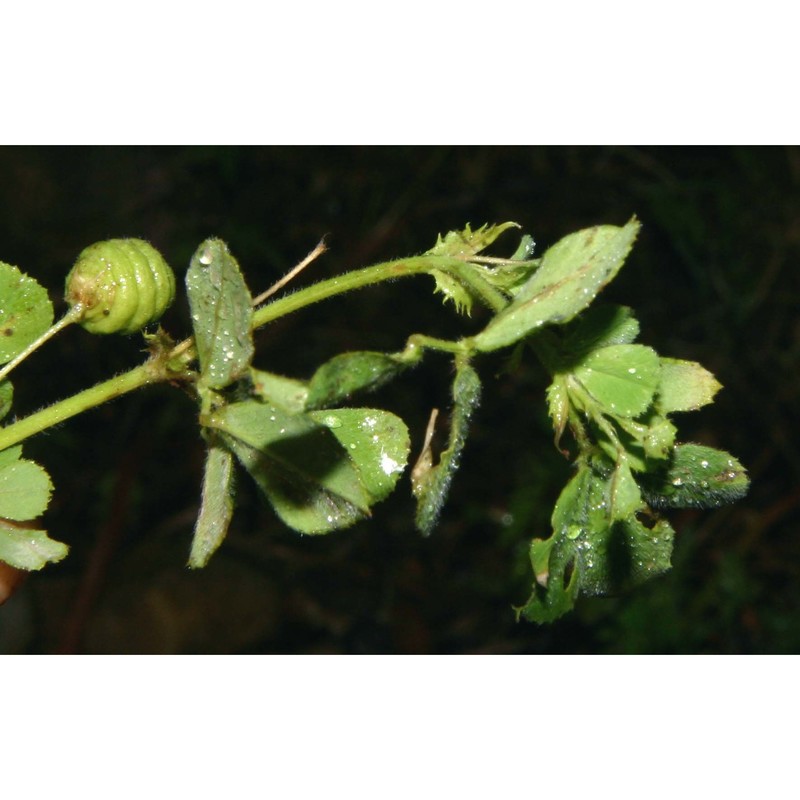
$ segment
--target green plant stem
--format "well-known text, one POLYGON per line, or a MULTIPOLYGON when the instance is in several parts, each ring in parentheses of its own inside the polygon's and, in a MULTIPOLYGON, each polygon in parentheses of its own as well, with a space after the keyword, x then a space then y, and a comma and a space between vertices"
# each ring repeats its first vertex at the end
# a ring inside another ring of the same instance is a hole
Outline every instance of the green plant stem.
POLYGON ((144 364, 73 395, 28 416, 6 427, 0 429, 0 450, 10 447, 29 437, 81 413, 141 387, 167 379, 168 375, 151 359, 144 364))
POLYGON ((417 257, 388 262, 357 270, 330 279, 324 280, 291 294, 276 300, 256 310, 253 319, 252 327, 257 328, 307 306, 343 293, 395 278, 422 273, 430 269, 430 259, 425 257, 417 257))
POLYGON ((383 263, 346 273, 340 276, 319 282, 257 309, 254 314, 252 327, 257 328, 302 308, 343 293, 397 278, 427 273, 435 269, 450 273, 457 279, 467 283, 492 310, 498 311, 507 304, 506 298, 487 282, 473 275, 471 270, 462 268, 470 266, 464 262, 450 257, 423 255, 383 263))
POLYGON ((409 338, 401 357, 410 358, 413 353, 419 349, 429 349, 444 352, 459 354, 470 352, 468 348, 462 340, 456 341, 446 340, 428 336, 423 334, 413 334, 409 338))

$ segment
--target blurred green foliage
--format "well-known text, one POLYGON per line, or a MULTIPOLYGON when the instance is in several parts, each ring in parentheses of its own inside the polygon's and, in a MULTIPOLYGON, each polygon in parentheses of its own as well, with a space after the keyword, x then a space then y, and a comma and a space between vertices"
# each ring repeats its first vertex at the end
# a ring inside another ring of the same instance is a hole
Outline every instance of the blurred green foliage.
MULTIPOLYGON (((785 653, 800 650, 800 469, 797 409, 800 405, 800 148, 479 147, 221 148, 0 148, 0 256, 48 285, 59 313, 64 276, 83 247, 117 235, 145 237, 164 253, 181 280, 195 247, 210 235, 227 241, 254 293, 270 286, 327 234, 331 250, 300 277, 297 285, 378 261, 424 251, 440 232, 515 218, 538 241, 537 254, 567 233, 596 223, 623 224, 634 212, 644 226, 632 257, 603 299, 632 306, 643 328, 640 340, 667 356, 700 361, 725 385, 712 406, 681 420, 684 439, 726 448, 748 467, 753 485, 745 501, 720 511, 681 511, 670 516, 677 533, 673 571, 630 594, 607 600, 582 599, 574 613, 548 628, 516 622, 511 605, 525 600, 530 587, 529 539, 548 533, 550 513, 571 467, 553 446, 545 399, 547 377, 534 364, 507 375, 503 353, 479 362, 485 394, 439 527, 429 539, 416 534, 408 478, 367 524, 325 537, 301 537, 283 528, 245 476, 239 480, 239 506, 230 536, 206 570, 188 572, 184 565, 197 508, 204 452, 189 400, 168 387, 156 387, 104 406, 26 444, 26 454, 47 466, 56 487, 46 526, 72 547, 69 559, 32 576, 0 611, 0 652, 785 653)), ((465 321, 441 305, 425 278, 368 289, 297 314, 258 331, 256 367, 306 379, 321 362, 345 349, 399 350, 411 331, 449 337, 481 329, 481 310, 465 321)), ((139 362, 140 338, 109 342, 74 329, 18 368, 14 411, 20 415, 139 362)), ((426 363, 374 395, 374 404, 400 414, 412 427, 412 449, 419 449, 431 407, 447 407, 450 389, 435 365, 426 363)), ((178 302, 163 322, 178 337, 190 331, 186 304, 178 302)))

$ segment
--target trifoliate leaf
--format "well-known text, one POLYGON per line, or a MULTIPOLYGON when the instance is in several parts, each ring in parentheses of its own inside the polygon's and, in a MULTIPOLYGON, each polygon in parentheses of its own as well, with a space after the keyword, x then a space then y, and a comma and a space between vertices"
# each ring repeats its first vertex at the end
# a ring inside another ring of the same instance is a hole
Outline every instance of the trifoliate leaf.
POLYGON ((407 463, 410 447, 409 433, 405 424, 400 418, 386 411, 360 408, 345 408, 332 411, 317 411, 308 413, 311 418, 331 431, 345 449, 358 472, 372 504, 384 499, 392 492, 407 463))
POLYGON ((237 457, 269 499, 279 517, 290 527, 304 533, 325 533, 348 526, 368 516, 371 498, 348 454, 327 426, 321 425, 307 415, 288 413, 278 405, 250 400, 224 406, 203 420, 204 424, 219 431, 226 445, 237 457))
POLYGON ((454 402, 447 448, 441 454, 438 463, 434 465, 429 441, 425 446, 412 472, 412 490, 417 500, 416 526, 424 536, 429 535, 437 523, 466 441, 470 419, 479 402, 481 386, 478 375, 468 363, 457 365, 452 392, 454 402))
POLYGON ((253 356, 251 325, 253 312, 251 296, 236 262, 224 242, 218 239, 209 239, 202 243, 192 258, 186 277, 186 284, 201 375, 201 384, 212 389, 223 389, 244 374, 249 366, 253 356))
POLYGON ((663 414, 681 411, 692 411, 712 402, 715 395, 722 387, 713 374, 696 362, 661 357, 661 371, 656 400, 656 408, 663 414))
POLYGON ((50 539, 44 530, 35 530, 17 526, 10 522, 0 519, 0 560, 16 568, 26 570, 37 570, 52 562, 57 562, 64 558, 68 551, 68 547, 63 543, 50 539))
POLYGON ((546 324, 567 322, 588 306, 603 287, 613 279, 623 264, 639 230, 639 222, 634 218, 622 228, 615 226, 597 226, 566 236, 546 252, 538 269, 516 295, 512 303, 496 316, 473 340, 478 350, 489 351, 513 344, 546 324))
POLYGON ((48 474, 41 466, 31 460, 17 459, 0 467, 0 518, 21 521, 30 520, 42 514, 47 507, 53 487, 48 474))
POLYGON ((36 280, 24 274, 16 267, 0 261, 0 364, 10 361, 44 333, 52 325, 54 316, 53 308, 47 292, 36 280))
POLYGON ((658 384, 660 368, 659 358, 653 349, 642 345, 628 344, 605 347, 590 354, 574 370, 574 376, 591 395, 605 413, 622 417, 635 417, 645 412, 651 403, 658 384))
POLYGON ((710 447, 694 444, 682 444, 674 447, 672 456, 667 467, 657 472, 643 474, 639 480, 645 498, 650 506, 657 509, 666 508, 715 508, 738 501, 748 492, 749 480, 741 463, 727 452, 710 447))
POLYGON ((201 568, 207 564, 211 556, 218 548, 226 536, 233 512, 232 484, 233 480, 233 457, 230 451, 220 445, 212 443, 208 450, 205 467, 200 509, 194 532, 188 565, 192 568, 201 568))

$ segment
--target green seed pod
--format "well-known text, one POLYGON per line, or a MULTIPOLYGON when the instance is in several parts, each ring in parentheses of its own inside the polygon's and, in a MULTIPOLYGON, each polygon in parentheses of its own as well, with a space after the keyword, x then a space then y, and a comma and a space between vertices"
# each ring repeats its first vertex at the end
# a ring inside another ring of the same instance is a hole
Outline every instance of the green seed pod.
POLYGON ((138 238, 108 240, 91 245, 82 251, 67 278, 65 299, 72 307, 79 306, 84 310, 79 324, 92 333, 116 333, 131 334, 159 318, 173 301, 175 292, 175 276, 159 252, 148 243, 138 238))

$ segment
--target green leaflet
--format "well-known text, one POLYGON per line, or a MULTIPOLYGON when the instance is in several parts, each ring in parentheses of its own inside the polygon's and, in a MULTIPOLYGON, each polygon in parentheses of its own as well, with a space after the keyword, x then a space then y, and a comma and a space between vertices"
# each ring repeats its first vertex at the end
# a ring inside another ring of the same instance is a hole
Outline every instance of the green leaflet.
POLYGON ((339 354, 318 368, 309 382, 306 403, 307 409, 317 409, 335 406, 360 391, 372 391, 389 382, 401 372, 417 362, 421 356, 421 351, 412 356, 398 355, 369 351, 359 351, 339 354))
POLYGON ((63 543, 50 539, 44 531, 15 526, 11 523, 0 520, 0 560, 16 568, 26 570, 36 570, 40 569, 50 562, 57 562, 64 558, 68 551, 68 547, 63 543))
POLYGON ((567 322, 588 306, 603 287, 616 276, 632 246, 640 226, 634 217, 623 227, 604 225, 583 230, 565 237, 546 252, 538 269, 516 295, 512 303, 495 317, 484 330, 473 338, 474 346, 480 351, 490 351, 513 344, 546 324, 567 322))
POLYGON ((368 516, 371 498, 348 454, 330 430, 304 414, 291 414, 276 404, 249 400, 228 405, 210 415, 204 422, 209 427, 219 431, 225 444, 237 457, 269 499, 276 512, 287 525, 303 533, 325 533, 348 526, 368 516))
POLYGON ((382 410, 359 408, 346 408, 333 411, 316 411, 308 413, 310 418, 329 429, 344 448, 355 467, 370 498, 371 505, 384 499, 392 492, 407 463, 410 447, 409 433, 403 421, 395 415, 382 410))
POLYGON ((621 344, 604 347, 589 354, 573 371, 574 379, 579 381, 605 413, 621 417, 636 417, 645 412, 651 404, 659 381, 660 363, 657 354, 649 347, 633 344, 621 344))
POLYGON ((657 409, 663 414, 675 412, 695 410, 713 401, 714 396, 722 387, 713 374, 696 362, 661 357, 662 366, 656 402, 657 409))
MULTIPOLYGON (((328 428, 341 445, 356 468, 372 504, 384 499, 394 488, 407 463, 410 445, 407 427, 399 417, 386 411, 367 408, 341 408, 333 410, 313 410, 304 415, 307 419, 328 428)), ((252 369, 254 390, 263 401, 279 405, 284 412, 302 415, 314 388, 314 380, 308 387, 302 382, 252 369)), ((358 356, 366 356, 366 363, 374 362, 372 356, 384 356, 379 353, 352 353, 333 360, 340 365, 353 364, 357 367, 364 364, 358 356)), ((341 388, 342 384, 336 380, 338 368, 330 371, 333 386, 341 388)), ((366 377, 368 371, 362 371, 362 377, 366 377)), ((390 359, 392 366, 397 363, 390 359)), ((346 382, 346 374, 341 376, 346 382)))
POLYGON ((655 508, 716 508, 742 498, 748 492, 749 480, 742 464, 727 452, 710 447, 694 444, 683 444, 674 446, 671 458, 664 469, 643 475, 640 479, 642 490, 649 505, 655 508))
POLYGON ((232 485, 233 481, 233 456, 227 449, 217 444, 211 443, 208 450, 205 468, 200 512, 195 527, 188 565, 192 568, 204 567, 225 538, 233 513, 232 485))
POLYGON ((480 400, 481 385, 478 375, 468 363, 457 364, 452 393, 454 405, 447 448, 442 452, 438 463, 434 466, 430 441, 426 440, 423 450, 412 472, 412 489, 417 501, 416 525, 423 535, 429 535, 437 523, 453 477, 459 465, 460 456, 466 441, 470 418, 480 400))
POLYGON ((10 361, 44 333, 53 323, 54 313, 47 291, 34 279, 24 274, 16 267, 0 261, 0 364, 10 361))
MULTIPOLYGON (((0 467, 0 518, 19 521, 30 520, 42 514, 47 507, 52 489, 52 484, 46 471, 34 461, 16 458, 0 467)), ((10 451, 18 448, 9 448, 10 451)))
POLYGON ((218 239, 208 239, 200 245, 192 258, 186 277, 186 284, 201 374, 201 385, 213 389, 223 389, 245 374, 253 357, 253 345, 251 329, 253 312, 252 299, 235 259, 231 256, 226 244, 218 239))
POLYGON ((370 514, 369 507, 391 493, 408 460, 409 436, 404 422, 389 412, 372 409, 341 409, 303 413, 308 390, 302 382, 258 370, 250 369, 252 391, 261 398, 228 404, 203 417, 204 425, 223 447, 219 453, 209 452, 201 514, 195 536, 191 566, 202 566, 222 539, 230 517, 230 464, 222 454, 233 453, 261 488, 283 521, 291 528, 304 533, 325 533, 351 525, 370 514))
MULTIPOLYGON (((212 406, 210 390, 221 390, 248 374, 254 350, 251 327, 253 314, 252 299, 238 265, 223 241, 211 238, 202 243, 193 256, 185 279, 200 370, 198 385, 202 415, 212 406)), ((205 468, 200 512, 196 523, 188 565, 193 568, 203 567, 224 540, 233 514, 233 460, 228 441, 210 433, 207 437, 210 443, 205 468)), ((268 376, 250 372, 254 386, 260 388, 269 380, 268 376)))

